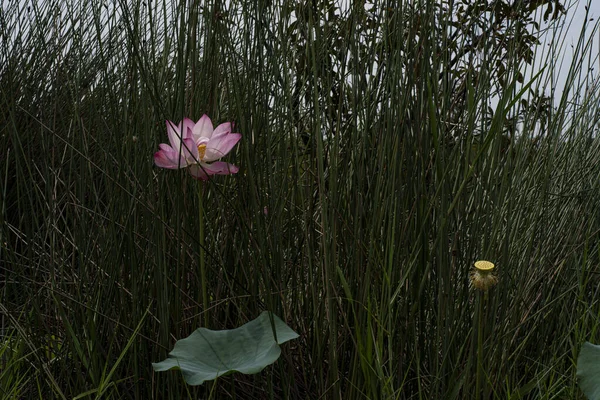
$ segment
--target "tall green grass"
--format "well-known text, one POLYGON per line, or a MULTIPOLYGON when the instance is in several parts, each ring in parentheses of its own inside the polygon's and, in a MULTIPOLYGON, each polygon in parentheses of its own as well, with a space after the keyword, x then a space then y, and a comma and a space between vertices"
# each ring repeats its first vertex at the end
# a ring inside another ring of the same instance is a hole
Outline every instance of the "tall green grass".
MULTIPOLYGON (((257 1, 113 2, 4 1, 0 15, 0 324, 0 394, 6 398, 70 398, 145 399, 209 398, 257 399, 462 399, 579 398, 573 363, 582 340, 599 341, 597 303, 600 227, 600 162, 598 80, 584 61, 599 62, 588 38, 598 34, 595 22, 588 23, 570 59, 555 59, 565 42, 560 19, 549 24, 555 33, 549 46, 537 46, 530 66, 523 61, 517 34, 502 52, 483 34, 476 53, 468 52, 474 44, 456 35, 449 13, 440 11, 439 2, 354 2, 344 9, 328 2, 257 1), (204 387, 187 387, 178 372, 154 374, 150 363, 164 359, 173 344, 207 322, 210 329, 234 328, 254 318, 265 308, 274 312, 302 336, 284 347, 281 360, 256 376, 230 375, 204 387), (231 120, 244 138, 226 160, 242 167, 239 173, 201 184, 184 172, 154 168, 151 156, 166 139, 165 120, 198 119, 206 112, 217 123, 231 120), (478 313, 478 293, 469 285, 469 272, 476 259, 496 262, 499 280, 478 313), (203 307, 199 262, 198 190, 203 195, 209 309, 203 307), (566 91, 555 89, 558 74, 568 74, 566 91), (477 357, 480 324, 484 357, 477 357), (476 374, 484 376, 480 394, 476 392, 476 374), (531 96, 536 92, 548 94, 547 101, 531 96), (463 51, 474 56, 453 59, 463 51)), ((543 8, 531 17, 543 20, 543 8)))

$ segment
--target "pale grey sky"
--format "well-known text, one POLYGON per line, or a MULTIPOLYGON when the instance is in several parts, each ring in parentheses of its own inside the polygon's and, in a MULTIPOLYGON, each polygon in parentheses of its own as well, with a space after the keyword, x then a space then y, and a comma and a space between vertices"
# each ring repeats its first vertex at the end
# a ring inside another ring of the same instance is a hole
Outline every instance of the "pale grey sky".
POLYGON ((585 42, 590 41, 592 47, 589 52, 589 56, 585 58, 586 69, 593 68, 590 76, 596 80, 600 71, 599 57, 599 43, 600 39, 599 32, 594 29, 600 15, 600 0, 567 0, 565 5, 568 9, 564 23, 555 30, 550 30, 541 38, 543 49, 540 48, 532 76, 543 67, 542 56, 548 54, 549 49, 556 45, 557 52, 554 58, 556 65, 554 80, 556 89, 555 106, 560 100, 560 95, 563 91, 570 67, 576 53, 576 49, 586 21, 586 7, 588 11, 587 17, 587 26, 585 30, 585 42), (565 38, 562 42, 553 38, 565 38))

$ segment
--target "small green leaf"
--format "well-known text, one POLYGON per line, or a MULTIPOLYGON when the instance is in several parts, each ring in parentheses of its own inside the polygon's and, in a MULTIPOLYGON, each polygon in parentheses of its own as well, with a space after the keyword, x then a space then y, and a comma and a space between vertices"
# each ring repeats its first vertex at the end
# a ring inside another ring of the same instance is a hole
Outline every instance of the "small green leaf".
POLYGON ((577 376, 579 379, 579 386, 585 394, 590 400, 600 400, 600 346, 585 342, 581 348, 577 362, 577 376))
POLYGON ((177 341, 172 352, 169 353, 169 357, 161 362, 152 364, 155 371, 164 371, 172 369, 180 369, 186 382, 191 385, 201 385, 207 380, 212 380, 218 377, 236 372, 247 374, 253 374, 259 372, 279 358, 281 351, 279 345, 298 337, 296 333, 274 314, 264 311, 259 317, 235 329, 216 331, 205 328, 199 328, 188 337, 177 341))

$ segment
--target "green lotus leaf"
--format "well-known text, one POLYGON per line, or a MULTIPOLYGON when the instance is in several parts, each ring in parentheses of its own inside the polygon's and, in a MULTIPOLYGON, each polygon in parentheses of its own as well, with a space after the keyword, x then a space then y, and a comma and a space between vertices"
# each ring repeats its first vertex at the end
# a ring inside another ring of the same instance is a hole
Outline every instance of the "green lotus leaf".
POLYGON ((209 380, 213 380, 220 376, 238 372, 245 374, 254 374, 259 372, 279 358, 281 351, 279 345, 298 337, 297 333, 290 329, 279 317, 265 310, 259 317, 235 329, 216 331, 205 328, 199 328, 186 338, 177 341, 168 358, 160 362, 152 364, 155 371, 165 371, 173 369, 180 369, 186 382, 190 385, 200 385, 209 380))
POLYGON ((600 400, 600 346, 585 342, 580 351, 577 362, 577 376, 579 380, 579 385, 582 390, 590 400, 600 400))

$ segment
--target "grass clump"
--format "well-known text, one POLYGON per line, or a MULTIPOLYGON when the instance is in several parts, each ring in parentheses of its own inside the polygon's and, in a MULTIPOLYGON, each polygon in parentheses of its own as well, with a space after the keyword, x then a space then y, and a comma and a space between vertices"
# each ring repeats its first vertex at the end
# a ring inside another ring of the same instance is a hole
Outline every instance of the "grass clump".
POLYGON ((0 13, 0 239, 1 386, 5 397, 80 398, 309 398, 351 399, 578 398, 573 363, 580 344, 597 336, 597 318, 600 146, 597 138, 598 80, 589 66, 598 61, 591 40, 598 27, 587 19, 570 58, 556 59, 564 43, 563 9, 554 3, 498 2, 365 2, 212 1, 208 2, 83 2, 51 1, 5 2, 0 13), (283 351, 281 360, 257 376, 223 376, 213 387, 187 387, 176 373, 153 374, 151 363, 164 359, 175 341, 203 325, 222 330, 244 324, 266 310, 274 312, 301 336, 283 351), (184 172, 155 169, 151 156, 165 139, 165 120, 199 119, 206 112, 216 124, 232 120, 243 138, 227 160, 240 167, 239 174, 212 179, 202 188, 184 172), (499 283, 479 299, 470 284, 471 267, 480 258, 494 261, 499 283), (543 25, 553 40, 536 44, 543 25), (206 262, 206 281, 197 265, 201 252, 206 262), (566 76, 565 91, 557 89, 556 76, 566 76))

